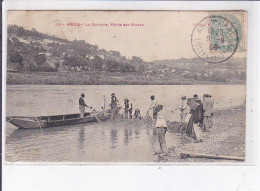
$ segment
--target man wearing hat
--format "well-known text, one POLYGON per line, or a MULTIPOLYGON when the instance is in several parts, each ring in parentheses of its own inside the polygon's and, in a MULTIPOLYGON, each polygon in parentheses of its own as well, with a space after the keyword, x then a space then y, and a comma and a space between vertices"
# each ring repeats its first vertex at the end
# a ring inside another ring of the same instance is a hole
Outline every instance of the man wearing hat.
POLYGON ((132 119, 132 103, 130 103, 128 98, 125 98, 124 100, 124 104, 125 118, 128 119, 128 118, 132 119))
POLYGON ((204 94, 203 99, 203 107, 204 113, 203 122, 202 131, 209 131, 209 127, 210 125, 209 119, 211 115, 211 105, 209 101, 209 97, 208 94, 204 94))
POLYGON ((80 114, 80 118, 83 118, 84 117, 85 107, 89 107, 85 104, 84 97, 86 96, 82 93, 80 98, 79 99, 79 106, 80 114))

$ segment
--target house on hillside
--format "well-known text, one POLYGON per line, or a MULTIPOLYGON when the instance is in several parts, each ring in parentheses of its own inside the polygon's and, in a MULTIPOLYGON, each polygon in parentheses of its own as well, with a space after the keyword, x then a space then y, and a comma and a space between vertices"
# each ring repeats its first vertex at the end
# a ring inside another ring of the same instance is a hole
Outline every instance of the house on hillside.
POLYGON ((177 71, 173 68, 171 68, 170 71, 171 73, 175 73, 177 71))

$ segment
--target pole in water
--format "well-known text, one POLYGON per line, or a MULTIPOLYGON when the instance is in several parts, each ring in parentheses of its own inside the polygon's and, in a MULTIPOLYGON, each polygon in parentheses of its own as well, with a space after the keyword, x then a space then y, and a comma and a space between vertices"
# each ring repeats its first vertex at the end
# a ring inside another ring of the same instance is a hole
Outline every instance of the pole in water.
POLYGON ((36 120, 39 125, 40 129, 42 130, 41 124, 40 123, 37 117, 35 117, 36 120))
POLYGON ((105 101, 106 103, 105 94, 104 97, 104 103, 103 112, 105 112, 105 101))

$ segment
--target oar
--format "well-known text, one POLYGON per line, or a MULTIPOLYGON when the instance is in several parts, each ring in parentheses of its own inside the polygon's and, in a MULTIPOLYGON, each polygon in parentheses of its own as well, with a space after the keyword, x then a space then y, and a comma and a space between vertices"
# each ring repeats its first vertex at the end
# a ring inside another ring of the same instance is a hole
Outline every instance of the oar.
POLYGON ((36 120, 39 125, 39 126, 42 131, 42 127, 37 117, 35 117, 36 120))

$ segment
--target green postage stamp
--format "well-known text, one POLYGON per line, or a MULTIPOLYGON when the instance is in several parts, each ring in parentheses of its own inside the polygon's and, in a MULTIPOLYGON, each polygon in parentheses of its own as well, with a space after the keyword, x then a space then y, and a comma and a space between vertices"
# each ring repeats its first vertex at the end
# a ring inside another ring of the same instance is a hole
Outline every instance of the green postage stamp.
POLYGON ((191 39, 193 49, 197 56, 207 62, 212 63, 218 63, 226 61, 230 58, 237 52, 245 52, 246 48, 246 37, 243 37, 246 33, 244 25, 245 15, 243 11, 229 12, 209 12, 209 16, 204 17, 201 21, 196 24, 193 31, 191 39))

